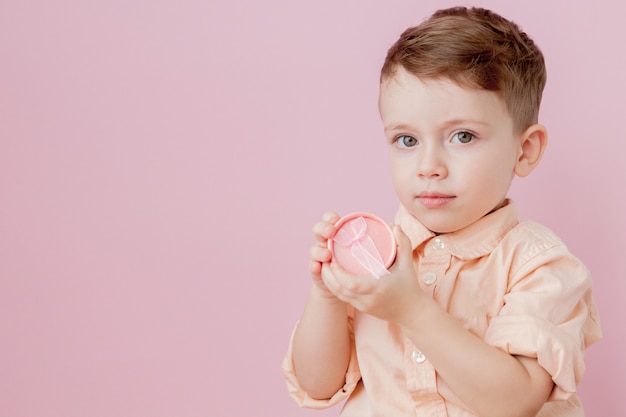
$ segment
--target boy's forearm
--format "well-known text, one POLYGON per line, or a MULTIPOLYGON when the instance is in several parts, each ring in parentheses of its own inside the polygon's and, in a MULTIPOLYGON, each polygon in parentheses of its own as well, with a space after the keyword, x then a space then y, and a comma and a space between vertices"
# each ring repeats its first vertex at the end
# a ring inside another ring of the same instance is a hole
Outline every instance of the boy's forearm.
POLYGON ((464 402, 477 414, 483 416, 534 416, 545 402, 553 386, 549 374, 538 365, 535 359, 514 357, 486 343, 468 331, 455 319, 447 313, 432 299, 428 299, 412 320, 408 320, 401 325, 406 336, 416 344, 434 366, 441 377, 464 402))
POLYGON ((320 294, 317 288, 313 285, 303 314, 294 335, 293 350, 295 371, 301 386, 312 398, 325 399, 329 398, 343 386, 350 357, 350 340, 346 304, 338 300, 332 300, 320 294))

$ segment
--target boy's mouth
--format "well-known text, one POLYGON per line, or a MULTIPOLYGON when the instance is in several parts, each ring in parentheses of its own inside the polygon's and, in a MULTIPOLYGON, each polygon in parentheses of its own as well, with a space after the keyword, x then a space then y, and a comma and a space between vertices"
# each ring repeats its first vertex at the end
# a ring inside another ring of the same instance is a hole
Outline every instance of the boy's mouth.
POLYGON ((424 192, 419 194, 416 198, 421 202, 421 204, 427 208, 439 208, 444 206, 453 200, 457 196, 443 194, 439 193, 429 192, 424 192))

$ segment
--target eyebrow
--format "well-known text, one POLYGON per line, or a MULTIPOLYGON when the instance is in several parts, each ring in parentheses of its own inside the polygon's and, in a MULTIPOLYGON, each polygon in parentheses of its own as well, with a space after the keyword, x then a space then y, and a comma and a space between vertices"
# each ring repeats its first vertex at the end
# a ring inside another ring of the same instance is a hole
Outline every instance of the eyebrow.
POLYGON ((405 124, 397 124, 389 127, 385 126, 384 129, 385 132, 389 131, 402 130, 411 130, 410 126, 405 124))
MULTIPOLYGON (((452 119, 446 121, 439 126, 439 128, 447 128, 451 126, 460 125, 472 125, 489 126, 488 122, 476 120, 468 119, 452 119)), ((389 126, 385 126, 384 129, 385 132, 390 131, 394 131, 398 130, 403 131, 414 130, 414 126, 409 124, 403 123, 399 123, 397 124, 393 124, 389 126)))

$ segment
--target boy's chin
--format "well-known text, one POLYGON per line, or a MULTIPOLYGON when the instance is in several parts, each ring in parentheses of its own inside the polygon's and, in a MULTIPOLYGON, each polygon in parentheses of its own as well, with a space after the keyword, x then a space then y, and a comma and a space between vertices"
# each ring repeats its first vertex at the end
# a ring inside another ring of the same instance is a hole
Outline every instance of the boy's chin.
POLYGON ((461 221, 457 218, 451 219, 450 216, 442 213, 434 213, 430 212, 426 214, 418 212, 418 213, 411 211, 414 217, 424 226, 433 233, 438 235, 456 232, 470 225, 473 221, 461 221))

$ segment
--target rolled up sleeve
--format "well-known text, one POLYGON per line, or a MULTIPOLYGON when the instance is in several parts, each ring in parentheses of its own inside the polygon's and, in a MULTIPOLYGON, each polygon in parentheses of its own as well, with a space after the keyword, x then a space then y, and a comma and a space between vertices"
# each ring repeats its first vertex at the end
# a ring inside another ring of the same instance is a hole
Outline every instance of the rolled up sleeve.
POLYGON ((568 252, 564 246, 557 246, 537 254, 525 262, 512 275, 504 302, 499 314, 490 321, 485 338, 486 342, 512 355, 518 355, 536 358, 538 362, 551 376, 555 384, 549 400, 561 400, 569 398, 575 392, 585 370, 584 359, 584 349, 601 338, 597 311, 591 295, 591 279, 588 271, 581 262, 568 252))

